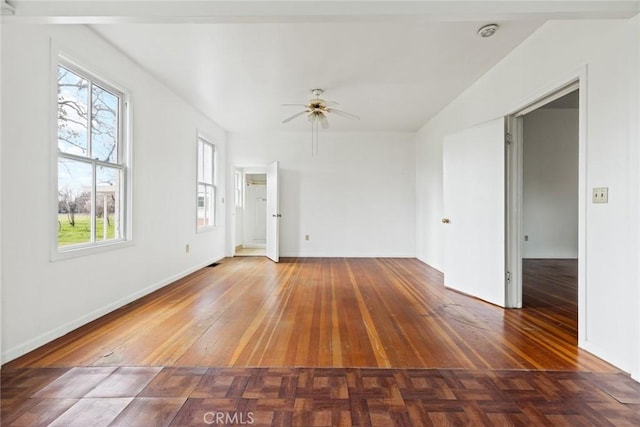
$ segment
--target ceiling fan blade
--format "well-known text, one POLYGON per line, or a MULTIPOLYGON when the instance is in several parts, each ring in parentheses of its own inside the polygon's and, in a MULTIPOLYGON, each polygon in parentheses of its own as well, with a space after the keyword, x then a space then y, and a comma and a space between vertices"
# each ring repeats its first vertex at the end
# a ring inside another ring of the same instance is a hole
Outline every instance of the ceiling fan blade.
POLYGON ((319 115, 318 116, 318 120, 319 120, 322 127, 322 128, 326 129, 329 128, 329 123, 327 118, 325 114, 321 114, 319 115))
POLYGON ((290 103, 284 103, 286 104, 281 104, 281 106, 296 106, 307 107, 307 104, 290 103))
POLYGON ((288 122, 306 113, 307 113, 306 109, 305 111, 300 112, 293 115, 287 118, 282 121, 283 124, 288 122))
POLYGON ((353 119, 359 120, 361 118, 356 115, 340 110, 332 108, 328 108, 325 110, 329 113, 334 113, 341 116, 353 119))

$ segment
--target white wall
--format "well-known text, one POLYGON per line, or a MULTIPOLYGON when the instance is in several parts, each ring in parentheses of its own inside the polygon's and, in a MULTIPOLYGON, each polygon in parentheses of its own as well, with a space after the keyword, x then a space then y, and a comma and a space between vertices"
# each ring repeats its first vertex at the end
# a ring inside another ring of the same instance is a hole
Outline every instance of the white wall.
MULTIPOLYGON (((195 199, 196 129, 200 130, 214 139, 220 151, 220 160, 225 158, 225 135, 222 130, 84 26, 63 26, 2 24, 2 246, 2 293, 2 360, 6 362, 183 275, 224 256, 224 205, 217 206, 221 215, 216 229, 211 232, 195 234, 196 206, 195 199), (133 112, 133 245, 99 254, 50 262, 51 210, 50 157, 52 115, 50 43, 51 39, 63 51, 101 76, 131 91, 133 112), (185 244, 190 244, 190 254, 185 251, 185 244)), ((220 166, 221 197, 224 197, 226 175, 223 162, 220 166)))
POLYGON ((578 109, 568 109, 542 108, 525 115, 523 119, 524 149, 524 164, 523 168, 524 182, 523 197, 524 235, 528 235, 528 241, 523 242, 522 251, 524 258, 578 258, 578 109))
POLYGON ((609 204, 595 205, 584 201, 586 232, 586 280, 583 315, 585 320, 581 345, 640 379, 638 312, 640 308, 638 268, 638 215, 632 215, 638 204, 637 156, 638 134, 638 80, 640 73, 638 65, 639 17, 629 20, 579 21, 558 21, 545 24, 421 129, 417 137, 417 202, 418 258, 440 269, 443 261, 440 217, 442 213, 442 188, 438 182, 442 173, 441 145, 443 136, 479 123, 514 112, 536 97, 564 83, 586 66, 586 148, 585 193, 594 187, 609 186, 609 204))
POLYGON ((310 132, 278 132, 259 134, 229 133, 229 165, 265 165, 276 160, 280 161, 280 210, 282 214, 280 229, 280 256, 374 257, 378 256, 399 257, 415 257, 415 170, 413 160, 415 153, 414 135, 410 133, 344 133, 321 131, 319 137, 319 156, 312 157, 310 132), (303 240, 308 233, 310 241, 303 240))

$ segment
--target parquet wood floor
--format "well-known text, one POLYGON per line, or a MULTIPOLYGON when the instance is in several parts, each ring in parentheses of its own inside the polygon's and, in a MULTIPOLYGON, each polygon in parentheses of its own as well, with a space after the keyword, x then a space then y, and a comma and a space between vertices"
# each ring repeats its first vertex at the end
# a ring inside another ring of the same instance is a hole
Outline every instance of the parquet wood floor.
POLYGON ((525 310, 504 310, 443 288, 441 274, 416 260, 378 259, 295 259, 277 265, 260 258, 227 259, 215 268, 204 269, 3 366, 1 373, 1 426, 193 426, 216 425, 349 426, 479 426, 582 425, 611 426, 640 425, 640 385, 615 368, 576 347, 577 315, 575 288, 576 270, 574 261, 532 260, 525 262, 525 310))
POLYGON ((640 386, 623 374, 549 371, 345 368, 166 368, 155 370, 137 367, 103 368, 81 367, 77 368, 22 368, 3 370, 3 389, 2 426, 82 426, 121 426, 125 427, 230 425, 283 426, 544 426, 556 425, 579 426, 640 426, 640 386), (637 403, 622 403, 627 399, 637 403))

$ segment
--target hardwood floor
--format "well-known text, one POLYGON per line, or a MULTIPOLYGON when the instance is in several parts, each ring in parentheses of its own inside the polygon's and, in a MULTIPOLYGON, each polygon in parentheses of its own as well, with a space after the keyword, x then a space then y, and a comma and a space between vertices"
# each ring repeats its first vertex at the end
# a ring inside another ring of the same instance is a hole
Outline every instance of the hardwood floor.
POLYGON ((547 323, 555 325, 563 330, 573 338, 571 342, 577 345, 578 299, 578 259, 524 259, 523 264, 523 307, 529 311, 535 311, 538 317, 542 319, 547 323))
MULTIPOLYGON (((139 366, 202 366, 285 367, 298 366, 331 367, 521 369, 615 371, 610 365, 576 347, 576 317, 561 310, 557 313, 533 290, 526 299, 533 301, 532 307, 522 310, 505 310, 445 289, 440 273, 413 259, 289 259, 277 265, 263 258, 235 258, 226 260, 216 267, 204 269, 98 320, 8 364, 12 367, 139 366)), ((540 274, 535 265, 527 270, 529 277, 540 274)))
POLYGON ((3 366, 1 385, 1 424, 11 426, 181 426, 233 424, 322 426, 345 425, 640 425, 640 385, 615 368, 576 347, 577 321, 575 267, 570 261, 525 261, 524 310, 504 310, 442 287, 442 274, 414 259, 289 259, 277 265, 263 258, 233 258, 193 274, 3 366))

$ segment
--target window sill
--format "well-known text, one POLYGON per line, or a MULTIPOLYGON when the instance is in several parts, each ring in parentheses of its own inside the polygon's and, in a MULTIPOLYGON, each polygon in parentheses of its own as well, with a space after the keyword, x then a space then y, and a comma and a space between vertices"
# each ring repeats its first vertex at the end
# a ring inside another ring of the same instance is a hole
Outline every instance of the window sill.
POLYGON ((51 254, 51 261, 53 262, 68 259, 92 255, 127 247, 133 246, 133 241, 129 240, 121 240, 113 242, 88 246, 82 246, 61 250, 56 247, 51 254))

